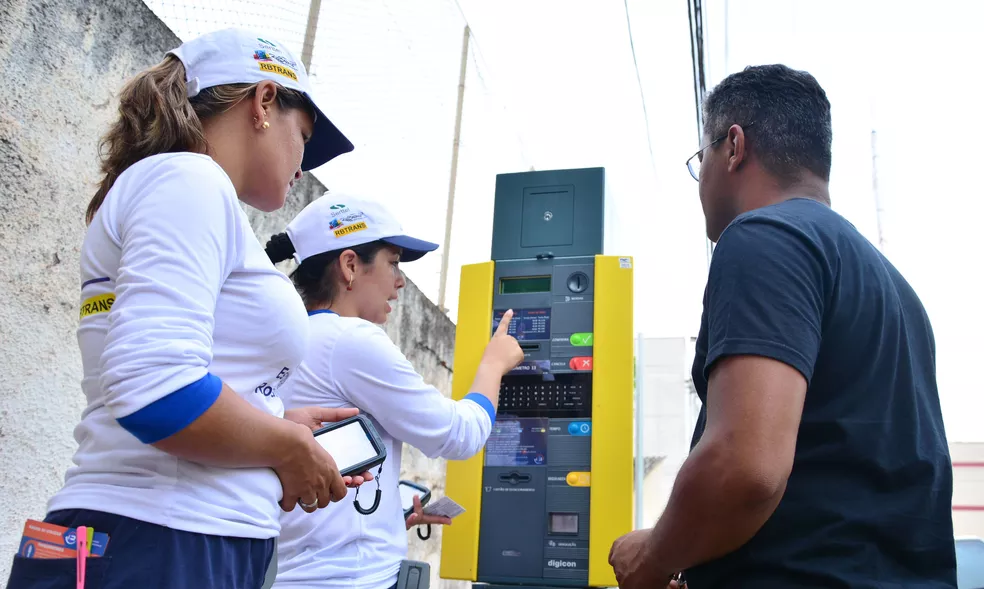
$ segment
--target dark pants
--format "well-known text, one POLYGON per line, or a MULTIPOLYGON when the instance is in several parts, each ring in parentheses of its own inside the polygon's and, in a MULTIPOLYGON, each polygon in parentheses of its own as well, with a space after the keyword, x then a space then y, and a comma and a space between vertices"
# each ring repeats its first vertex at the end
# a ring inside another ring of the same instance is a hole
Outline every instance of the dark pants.
MULTIPOLYGON (((259 589, 262 585, 275 548, 275 541, 213 536, 176 530, 117 515, 92 510, 63 510, 50 513, 44 521, 66 527, 88 526, 110 535, 106 552, 102 557, 87 559, 86 589, 259 589)), ((30 559, 16 555, 6 589, 75 589, 75 559, 30 559)))

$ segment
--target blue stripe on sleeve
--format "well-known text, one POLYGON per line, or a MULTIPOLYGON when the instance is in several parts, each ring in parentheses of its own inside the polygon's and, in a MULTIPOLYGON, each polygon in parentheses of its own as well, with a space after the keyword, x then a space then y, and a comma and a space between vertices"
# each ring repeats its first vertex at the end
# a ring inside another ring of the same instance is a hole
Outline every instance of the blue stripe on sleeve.
POLYGON ((189 384, 127 416, 117 419, 119 424, 143 443, 152 444, 168 437, 182 430, 204 413, 217 400, 222 388, 222 380, 209 373, 197 381, 189 384))
POLYGON ((493 425, 496 420, 496 412, 490 400, 485 396, 479 393, 473 393, 466 394, 464 398, 475 402, 485 410, 489 416, 493 425))

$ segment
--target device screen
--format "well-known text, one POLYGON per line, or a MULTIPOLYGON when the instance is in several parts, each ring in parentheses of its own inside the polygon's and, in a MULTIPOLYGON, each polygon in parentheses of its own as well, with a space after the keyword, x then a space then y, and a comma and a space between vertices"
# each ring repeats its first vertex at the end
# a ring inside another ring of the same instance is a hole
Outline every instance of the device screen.
POLYGON ((340 472, 344 472, 354 466, 372 459, 378 454, 366 432, 358 420, 344 426, 319 434, 316 438, 320 445, 333 457, 340 472))
POLYGON ((413 497, 416 495, 423 495, 422 490, 400 483, 399 488, 403 512, 413 509, 413 497))

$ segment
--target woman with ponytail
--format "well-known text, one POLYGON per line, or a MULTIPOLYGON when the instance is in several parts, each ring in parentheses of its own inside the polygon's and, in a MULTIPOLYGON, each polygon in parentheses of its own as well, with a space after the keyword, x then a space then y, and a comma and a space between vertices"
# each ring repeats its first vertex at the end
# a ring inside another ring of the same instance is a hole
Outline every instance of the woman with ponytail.
POLYGON ((307 206, 288 226, 285 233, 272 237, 265 251, 274 263, 293 258, 300 264, 291 276, 308 310, 311 338, 306 357, 283 394, 285 407, 317 406, 358 409, 373 421, 386 447, 387 457, 375 479, 380 492, 375 512, 366 501, 360 506, 371 514, 356 511, 354 492, 331 509, 309 514, 283 513, 275 589, 316 589, 335 588, 387 589, 396 585, 400 564, 407 554, 406 529, 413 525, 430 523, 449 524, 448 518, 422 515, 417 500, 415 512, 405 521, 398 487, 402 443, 413 445, 429 457, 464 460, 482 449, 494 424, 501 378, 524 358, 517 341, 506 333, 512 311, 508 311, 485 351, 470 392, 463 400, 450 400, 423 379, 379 325, 384 323, 405 281, 398 264, 416 260, 439 246, 406 235, 394 217, 377 203, 357 198, 325 195, 307 206))
MULTIPOLYGON (((81 302, 78 335, 83 367, 82 388, 88 403, 74 432, 78 448, 62 488, 49 500, 46 522, 70 528, 88 526, 110 537, 104 554, 87 562, 88 585, 109 589, 260 588, 273 555, 281 511, 315 511, 346 496, 346 486, 362 484, 364 477, 341 477, 330 455, 313 439, 312 428, 358 413, 354 409, 294 408, 286 412, 278 394, 307 351, 308 328, 304 305, 286 276, 274 268, 251 230, 240 202, 268 212, 282 207, 289 189, 302 173, 354 148, 324 115, 311 94, 303 65, 281 44, 239 29, 226 29, 187 42, 167 54, 161 63, 136 75, 120 92, 119 116, 103 140, 102 180, 85 213, 88 227, 81 250, 81 302)), ((69 587, 75 574, 75 559, 42 559, 16 555, 7 586, 11 589, 69 587)))

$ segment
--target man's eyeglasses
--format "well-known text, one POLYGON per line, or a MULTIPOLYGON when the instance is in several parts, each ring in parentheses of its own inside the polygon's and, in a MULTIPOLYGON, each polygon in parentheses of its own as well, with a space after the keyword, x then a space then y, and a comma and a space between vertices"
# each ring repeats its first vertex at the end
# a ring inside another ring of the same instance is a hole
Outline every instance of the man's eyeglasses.
MULTIPOLYGON (((690 173, 694 179, 699 181, 699 175, 700 167, 702 162, 703 152, 728 136, 727 133, 702 147, 687 160, 687 166, 690 173)), ((742 126, 742 130, 746 130, 755 123, 752 123, 742 126)))

